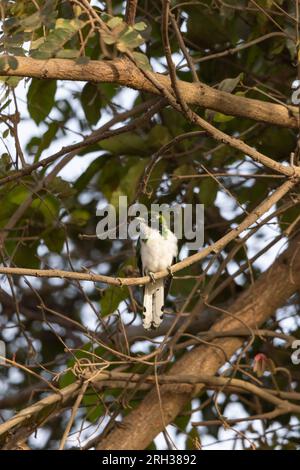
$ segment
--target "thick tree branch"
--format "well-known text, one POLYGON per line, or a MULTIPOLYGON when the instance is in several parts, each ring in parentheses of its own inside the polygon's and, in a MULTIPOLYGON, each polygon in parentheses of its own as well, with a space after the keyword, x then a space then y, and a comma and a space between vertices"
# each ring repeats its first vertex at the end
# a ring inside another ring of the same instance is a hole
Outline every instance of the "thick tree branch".
MULTIPOLYGON (((204 386, 210 389, 234 390, 236 392, 244 392, 253 394, 274 405, 284 413, 289 413, 291 412, 300 413, 300 405, 286 400, 300 400, 300 394, 296 392, 285 392, 259 387, 250 382, 229 377, 224 377, 212 376, 207 374, 191 375, 186 374, 178 375, 163 375, 155 376, 151 375, 142 378, 142 374, 136 374, 110 371, 94 372, 87 372, 83 384, 79 381, 66 387, 56 393, 52 394, 30 406, 24 409, 11 419, 0 425, 0 442, 4 443, 8 435, 14 433, 16 436, 22 430, 22 438, 27 437, 30 433, 30 424, 40 422, 43 417, 43 422, 56 414, 58 407, 53 406, 56 404, 67 404, 76 398, 77 405, 90 384, 97 390, 103 390, 103 388, 133 388, 134 384, 138 384, 140 390, 145 390, 149 389, 149 385, 157 383, 166 385, 170 392, 174 390, 175 383, 177 391, 193 393, 194 386, 204 386)), ((65 443, 67 435, 71 428, 75 416, 75 412, 72 416, 72 423, 66 429, 61 446, 62 448, 65 443)))
MULTIPOLYGON (((156 94, 160 94, 157 88, 146 78, 142 72, 132 66, 127 59, 117 59, 110 61, 90 61, 84 65, 77 64, 73 61, 62 59, 51 59, 44 61, 26 57, 17 57, 18 66, 14 71, 8 67, 0 72, 4 76, 11 76, 32 77, 42 79, 52 79, 86 81, 109 83, 116 83, 120 85, 156 94)), ((290 128, 298 128, 298 109, 293 106, 284 106, 230 94, 210 87, 202 83, 190 83, 178 80, 178 87, 185 102, 192 105, 197 105, 230 115, 248 118, 253 120, 290 128)), ((154 79, 159 82, 161 86, 172 92, 171 83, 169 77, 156 73, 151 73, 154 79)))
MULTIPOLYGON (((165 46, 167 63, 170 71, 171 83, 171 92, 158 81, 151 73, 146 70, 141 70, 146 79, 150 81, 163 96, 167 98, 172 107, 176 110, 183 113, 185 117, 189 120, 191 124, 196 124, 207 132, 212 137, 217 141, 227 144, 243 153, 243 154, 248 155, 255 161, 271 169, 287 176, 300 175, 300 168, 293 165, 287 166, 278 162, 271 158, 263 154, 240 139, 229 135, 214 126, 194 112, 188 105, 179 87, 176 75, 176 71, 171 56, 171 51, 167 41, 165 46)), ((132 54, 127 53, 127 55, 134 64, 137 65, 132 55, 132 54)))

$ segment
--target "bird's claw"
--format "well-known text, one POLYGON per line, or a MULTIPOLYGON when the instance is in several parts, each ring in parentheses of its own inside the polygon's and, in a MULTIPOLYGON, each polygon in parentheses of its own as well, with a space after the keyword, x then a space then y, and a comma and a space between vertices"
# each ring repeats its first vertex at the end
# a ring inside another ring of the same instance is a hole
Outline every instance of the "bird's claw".
POLYGON ((155 283, 156 281, 153 273, 151 272, 148 273, 148 274, 150 278, 152 283, 155 283))
POLYGON ((175 277, 174 276, 173 271, 172 273, 172 268, 170 265, 168 268, 167 266, 167 271, 168 271, 171 278, 175 277))

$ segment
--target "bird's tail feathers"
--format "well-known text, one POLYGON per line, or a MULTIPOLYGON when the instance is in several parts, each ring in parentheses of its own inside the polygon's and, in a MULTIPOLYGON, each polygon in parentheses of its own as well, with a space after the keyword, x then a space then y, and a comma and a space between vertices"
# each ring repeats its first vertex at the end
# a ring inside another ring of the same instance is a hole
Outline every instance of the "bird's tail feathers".
POLYGON ((149 283, 145 286, 143 306, 144 310, 143 315, 144 313, 143 325, 145 329, 158 328, 162 320, 164 301, 164 279, 160 279, 155 281, 155 283, 149 283))

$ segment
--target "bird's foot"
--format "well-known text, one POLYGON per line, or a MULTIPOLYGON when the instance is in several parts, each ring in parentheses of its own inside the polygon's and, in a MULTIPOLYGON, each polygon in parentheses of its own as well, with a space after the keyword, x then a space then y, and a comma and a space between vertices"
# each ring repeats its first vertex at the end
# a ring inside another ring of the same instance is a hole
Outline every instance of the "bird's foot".
POLYGON ((167 266, 167 271, 168 271, 171 278, 175 277, 174 276, 172 269, 172 268, 170 265, 168 268, 167 266))
POLYGON ((153 273, 149 271, 148 274, 151 279, 151 282, 154 283, 156 282, 155 278, 153 273))

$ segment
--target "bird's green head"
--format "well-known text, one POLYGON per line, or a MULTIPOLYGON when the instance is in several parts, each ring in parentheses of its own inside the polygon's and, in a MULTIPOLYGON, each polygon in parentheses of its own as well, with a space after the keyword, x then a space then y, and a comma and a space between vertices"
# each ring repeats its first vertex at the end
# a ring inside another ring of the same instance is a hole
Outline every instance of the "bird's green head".
POLYGON ((168 225, 166 220, 164 216, 161 212, 152 212, 151 215, 150 220, 150 224, 152 228, 159 230, 159 231, 162 235, 166 235, 167 233, 168 225))
POLYGON ((162 213, 158 212, 152 212, 154 211, 150 212, 148 218, 149 224, 157 225, 160 224, 166 225, 166 221, 162 213))
POLYGON ((160 231, 160 233, 164 233, 168 228, 168 225, 166 219, 162 213, 160 212, 153 212, 153 211, 148 213, 148 216, 144 217, 136 217, 136 220, 147 225, 152 228, 160 231))

